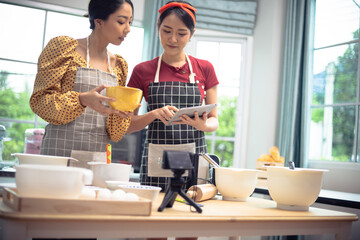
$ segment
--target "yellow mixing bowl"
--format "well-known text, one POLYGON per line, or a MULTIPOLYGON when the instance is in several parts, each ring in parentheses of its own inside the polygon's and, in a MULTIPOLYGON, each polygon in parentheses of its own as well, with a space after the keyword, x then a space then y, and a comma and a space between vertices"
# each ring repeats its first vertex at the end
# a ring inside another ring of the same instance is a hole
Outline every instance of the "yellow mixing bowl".
POLYGON ((109 102, 109 105, 113 108, 120 111, 127 112, 133 112, 140 104, 142 97, 142 90, 135 88, 119 86, 113 86, 111 87, 107 87, 106 90, 106 95, 109 97, 115 98, 116 100, 112 102, 109 102))

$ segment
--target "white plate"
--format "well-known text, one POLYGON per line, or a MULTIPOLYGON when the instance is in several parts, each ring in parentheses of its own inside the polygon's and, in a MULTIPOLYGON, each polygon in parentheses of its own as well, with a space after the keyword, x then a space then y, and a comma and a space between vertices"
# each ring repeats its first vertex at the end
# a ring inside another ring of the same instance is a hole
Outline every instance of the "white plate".
POLYGON ((155 201, 158 196, 160 191, 161 191, 161 187, 150 186, 144 185, 119 185, 119 188, 123 190, 127 193, 134 193, 140 197, 143 198, 148 199, 152 201, 155 201))

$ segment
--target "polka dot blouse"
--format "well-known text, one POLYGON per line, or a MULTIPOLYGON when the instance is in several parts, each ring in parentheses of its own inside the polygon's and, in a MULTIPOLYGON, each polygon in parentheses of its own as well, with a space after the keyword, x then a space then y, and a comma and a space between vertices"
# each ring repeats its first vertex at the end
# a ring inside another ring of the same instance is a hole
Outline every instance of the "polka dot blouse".
MULTIPOLYGON (((30 108, 40 117, 51 124, 60 125, 64 125, 74 120, 84 112, 85 107, 80 104, 79 97, 79 92, 73 91, 76 72, 78 67, 87 67, 86 60, 80 56, 75 50, 78 45, 78 40, 65 36, 61 36, 51 39, 42 52, 38 60, 38 70, 35 81, 33 93, 30 100, 30 108)), ((118 141, 125 135, 130 123, 130 118, 124 119, 114 114, 107 116, 106 128, 111 140, 118 141)), ((116 55, 116 65, 112 72, 117 76, 118 85, 125 86, 128 70, 127 62, 120 55, 116 55)))

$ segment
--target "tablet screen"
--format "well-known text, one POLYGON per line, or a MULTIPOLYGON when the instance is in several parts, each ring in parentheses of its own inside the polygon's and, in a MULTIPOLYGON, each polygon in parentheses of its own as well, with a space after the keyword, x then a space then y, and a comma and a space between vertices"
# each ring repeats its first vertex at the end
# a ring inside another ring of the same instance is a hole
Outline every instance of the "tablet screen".
POLYGON ((198 112, 201 117, 204 112, 208 113, 215 108, 217 104, 210 104, 206 105, 193 107, 183 108, 178 111, 168 122, 166 125, 170 125, 174 124, 171 122, 181 121, 180 116, 184 114, 185 114, 192 118, 193 116, 194 118, 194 112, 198 112))

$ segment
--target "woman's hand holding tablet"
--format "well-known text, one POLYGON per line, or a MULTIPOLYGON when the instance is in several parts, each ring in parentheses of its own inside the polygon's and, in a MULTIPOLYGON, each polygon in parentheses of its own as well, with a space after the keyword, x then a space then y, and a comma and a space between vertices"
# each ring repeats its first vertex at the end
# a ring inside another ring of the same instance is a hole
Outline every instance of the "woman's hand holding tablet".
POLYGON ((198 112, 200 117, 201 117, 203 113, 209 113, 218 105, 216 104, 209 104, 207 105, 197 106, 195 107, 183 108, 176 112, 176 114, 168 121, 166 125, 173 125, 173 122, 180 121, 181 121, 180 116, 183 116, 181 115, 185 114, 192 118, 193 116, 194 118, 194 112, 198 112))

